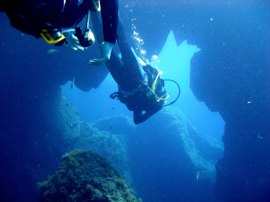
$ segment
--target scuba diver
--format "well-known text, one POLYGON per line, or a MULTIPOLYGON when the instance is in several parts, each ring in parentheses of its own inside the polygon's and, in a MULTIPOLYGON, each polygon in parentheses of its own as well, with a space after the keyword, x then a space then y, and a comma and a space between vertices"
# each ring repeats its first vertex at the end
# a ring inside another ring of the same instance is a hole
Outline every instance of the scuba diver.
MULTIPOLYGON (((172 104, 178 99, 179 95, 177 97, 174 101, 170 103, 165 105, 165 103, 169 96, 164 88, 165 84, 163 79, 161 79, 161 72, 156 68, 146 63, 141 59, 137 56, 132 47, 129 43, 129 41, 126 37, 123 25, 119 22, 118 29, 118 40, 119 54, 114 50, 109 61, 105 62, 112 76, 118 85, 118 92, 112 93, 110 97, 114 99, 118 99, 127 106, 128 110, 133 111, 133 120, 135 124, 142 123, 165 106, 172 104)), ((180 94, 180 89, 178 85, 179 92, 180 94)))
POLYGON ((117 35, 118 15, 118 0, 30 0, 1 0, 0 7, 0 11, 6 13, 13 27, 23 32, 34 36, 37 38, 43 38, 46 43, 59 46, 65 44, 75 50, 83 50, 94 43, 95 39, 90 27, 90 11, 101 12, 104 41, 101 44, 101 58, 91 60, 91 63, 95 65, 99 65, 109 59, 113 46, 116 42, 117 35), (83 31, 78 27, 76 27, 85 16, 87 16, 87 20, 85 30, 83 31))
POLYGON ((136 124, 143 122, 164 107, 167 99, 168 95, 164 87, 164 81, 161 77, 161 72, 155 68, 147 64, 137 56, 126 38, 122 25, 118 30, 118 0, 2 0, 0 4, 0 10, 5 12, 9 18, 12 26, 21 31, 39 38, 43 38, 48 44, 53 44, 59 46, 65 44, 76 50, 83 50, 94 43, 95 39, 90 27, 90 16, 94 17, 90 11, 101 12, 102 25, 96 27, 93 25, 95 31, 102 26, 102 31, 97 33, 103 33, 103 39, 98 41, 101 43, 101 58, 90 60, 90 64, 99 65, 105 62, 110 72, 114 79, 118 84, 118 92, 112 94, 110 98, 117 98, 126 105, 129 110, 133 111, 133 117, 136 124), (86 15, 86 26, 84 31, 76 27, 86 15), (121 59, 116 51, 112 52, 112 48, 117 39, 121 57, 121 59))

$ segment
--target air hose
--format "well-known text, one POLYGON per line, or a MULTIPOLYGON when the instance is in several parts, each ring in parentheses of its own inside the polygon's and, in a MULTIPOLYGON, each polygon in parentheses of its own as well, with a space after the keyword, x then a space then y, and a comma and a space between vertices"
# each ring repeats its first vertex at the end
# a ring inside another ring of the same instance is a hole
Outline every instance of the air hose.
POLYGON ((175 103, 179 98, 181 93, 181 89, 179 84, 174 80, 170 79, 162 79, 166 82, 173 82, 175 85, 176 83, 176 85, 178 89, 178 93, 176 98, 171 102, 167 104, 163 105, 163 107, 166 107, 175 103))

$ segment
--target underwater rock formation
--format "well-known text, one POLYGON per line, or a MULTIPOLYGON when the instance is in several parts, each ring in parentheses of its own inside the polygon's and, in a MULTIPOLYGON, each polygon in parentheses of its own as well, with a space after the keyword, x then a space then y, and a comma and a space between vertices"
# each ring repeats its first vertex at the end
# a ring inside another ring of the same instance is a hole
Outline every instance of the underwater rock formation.
POLYGON ((137 190, 145 201, 155 201, 159 202, 166 201, 187 201, 191 202, 202 201, 213 201, 213 187, 215 180, 215 163, 222 153, 222 149, 218 145, 208 142, 202 135, 198 134, 180 110, 173 109, 173 111, 163 110, 149 119, 148 121, 138 127, 136 136, 133 136, 130 141, 130 159, 133 177, 136 181, 134 183, 137 190), (203 151, 213 151, 207 154, 203 151), (208 149, 202 150, 203 146, 208 149))
POLYGON ((85 202, 91 201, 102 202, 117 202, 121 201, 132 202, 139 202, 140 200, 135 197, 132 192, 127 186, 122 176, 111 166, 107 160, 94 153, 83 151, 72 151, 72 152, 65 154, 57 171, 54 175, 47 180, 39 183, 39 187, 41 192, 40 202, 78 202, 76 201, 85 202))
MULTIPOLYGON (((223 137, 224 145, 224 157, 216 164, 217 174, 217 195, 220 201, 270 201, 270 195, 268 192, 270 181, 270 139, 269 135, 270 127, 270 87, 270 70, 269 55, 270 49, 269 37, 267 37, 270 33, 266 27, 270 18, 270 14, 268 9, 268 18, 261 13, 267 12, 260 7, 260 3, 245 6, 249 7, 244 12, 238 5, 234 9, 228 8, 221 11, 225 16, 225 10, 231 13, 227 18, 231 23, 217 36, 213 35, 214 38, 206 44, 202 44, 202 48, 201 52, 195 54, 191 64, 191 87, 196 97, 207 105, 210 110, 219 112, 225 122, 225 132, 223 137), (237 8, 242 11, 237 13, 237 8)), ((219 18, 219 23, 214 23, 217 30, 222 22, 219 18)))
POLYGON ((128 174, 128 158, 126 142, 126 138, 121 135, 115 133, 111 131, 100 130, 100 129, 89 124, 85 122, 81 122, 80 125, 81 132, 79 137, 74 141, 73 139, 72 149, 81 149, 90 150, 96 153, 105 158, 121 172, 121 174, 128 174))
POLYGON ((123 128, 114 124, 117 122, 119 124, 124 124, 126 119, 118 117, 117 121, 111 121, 115 118, 107 118, 100 120, 95 123, 89 123, 82 121, 79 113, 76 107, 68 102, 65 97, 61 97, 57 106, 57 120, 54 125, 61 131, 61 135, 63 140, 62 145, 65 146, 65 151, 76 150, 89 150, 107 159, 122 175, 129 176, 128 160, 127 143, 127 139, 125 135, 123 135, 115 130, 113 130, 113 127, 118 128, 123 128))
POLYGON ((197 202, 198 200, 205 201, 211 201, 213 198, 213 187, 215 179, 215 162, 222 156, 222 150, 219 145, 209 141, 202 135, 198 133, 185 117, 179 109, 176 108, 171 111, 165 109, 156 114, 141 125, 136 126, 126 117, 121 116, 119 117, 115 116, 101 120, 93 125, 103 130, 108 130, 126 137, 127 143, 128 158, 130 173, 132 177, 131 181, 135 189, 142 198, 143 201, 153 201, 157 202, 170 201, 184 201, 197 202), (117 122, 122 127, 117 127, 111 128, 109 124, 117 122))
POLYGON ((225 132, 223 137, 224 145, 224 157, 217 163, 217 193, 219 197, 225 201, 270 201, 270 195, 268 192, 270 181, 270 139, 269 135, 270 127, 270 96, 270 79, 269 68, 267 52, 269 52, 270 48, 265 46, 260 46, 260 49, 252 50, 256 45, 252 48, 240 50, 241 54, 237 60, 233 60, 234 56, 228 55, 223 60, 219 60, 220 56, 226 54, 230 50, 224 49, 215 52, 203 51, 195 55, 192 64, 192 88, 196 96, 202 101, 206 103, 209 109, 220 112, 225 122, 225 132), (249 54, 248 59, 244 54, 249 54), (260 60, 256 57, 260 54, 260 60))
POLYGON ((70 145, 71 141, 67 142, 66 136, 71 133, 74 135, 78 127, 76 118, 71 118, 65 123, 61 120, 62 116, 58 110, 61 104, 61 90, 60 85, 64 84, 68 81, 72 81, 72 84, 83 90, 88 90, 98 87, 108 73, 107 69, 103 67, 97 68, 89 68, 88 61, 90 55, 95 56, 94 49, 84 52, 75 52, 64 47, 60 48, 46 45, 44 41, 35 39, 12 28, 9 23, 4 13, 0 13, 0 34, 2 39, 0 45, 1 68, 0 75, 0 84, 1 88, 0 95, 1 99, 0 104, 0 157, 1 165, 0 172, 0 201, 11 202, 17 201, 26 202, 35 201, 37 195, 36 182, 55 170, 61 155, 70 145), (64 131, 63 125, 67 125, 70 124, 64 131))
POLYGON ((58 103, 56 112, 56 117, 53 128, 58 128, 56 129, 61 130, 62 144, 65 148, 65 151, 74 150, 89 150, 107 159, 111 164, 117 168, 120 173, 125 175, 129 175, 128 163, 127 144, 127 138, 121 133, 117 133, 117 130, 113 130, 112 123, 115 128, 124 128, 122 127, 118 127, 113 123, 124 124, 126 119, 119 117, 116 122, 111 120, 116 120, 113 117, 100 120, 95 123, 89 123, 82 121, 79 113, 76 107, 70 103, 62 96, 58 103))
MULTIPOLYGON (((205 103, 211 110, 220 112, 226 123, 224 142, 225 151, 224 158, 217 164, 217 188, 220 200, 225 201, 246 201, 251 200, 264 201, 268 199, 270 161, 269 154, 270 143, 269 132, 270 115, 269 34, 269 3, 263 0, 253 1, 214 1, 210 0, 200 1, 163 1, 159 3, 149 0, 138 3, 134 1, 129 3, 127 7, 132 8, 132 14, 136 19, 136 25, 145 43, 145 47, 150 54, 158 54, 163 44, 158 42, 165 41, 169 31, 173 30, 178 43, 187 39, 189 43, 197 45, 202 51, 195 56, 192 63, 191 78, 192 89, 197 98, 205 103)), ((51 49, 40 41, 11 29, 1 12, 0 32, 2 40, 0 44, 1 67, 0 78, 1 91, 0 114, 0 158, 2 165, 0 169, 0 201, 34 201, 35 181, 50 173, 58 162, 58 158, 65 148, 58 147, 63 144, 61 127, 50 127, 57 123, 55 111, 60 94, 59 86, 67 81, 71 81, 84 91, 97 87, 107 74, 107 70, 103 68, 88 68, 89 55, 95 55, 90 48, 87 52, 75 52, 63 49, 51 49)), ((134 168, 138 168, 136 175, 138 184, 148 183, 138 191, 147 190, 160 190, 160 194, 168 187, 173 187, 171 193, 179 193, 179 198, 192 197, 197 193, 192 186, 185 187, 185 183, 191 179, 197 183, 198 169, 193 167, 192 163, 197 155, 196 149, 189 149, 190 153, 181 151, 177 146, 176 142, 167 140, 165 136, 157 136, 159 145, 156 145, 155 133, 151 134, 152 139, 141 131, 138 136, 133 138, 130 144, 133 148, 133 158, 140 154, 140 158, 133 159, 134 168), (171 150, 156 154, 158 147, 164 143, 172 145, 171 150), (181 158, 173 153, 173 148, 177 154, 183 154, 182 163, 175 164, 174 160, 181 158), (183 176, 183 180, 169 184, 168 179, 180 179, 174 176, 183 176), (159 171, 151 173, 151 166, 160 167, 159 171), (173 166, 179 173, 169 173, 167 177, 165 172, 173 170, 173 166), (135 153, 136 147, 140 147, 141 153, 135 153), (163 181, 152 181, 154 176, 163 181), (145 162, 144 157, 149 163, 145 165, 138 162, 145 162), (161 167, 159 158, 164 162, 161 167), (152 183, 156 187, 146 186, 152 183), (194 150, 196 155, 191 155, 194 150)), ((73 132, 77 138, 80 123, 72 121, 64 133, 73 132)), ((203 159, 215 159, 212 155, 202 153, 203 159)), ((195 137, 192 141, 188 141, 190 146, 195 146, 195 137)), ((124 19, 125 24, 134 23, 124 19)), ((178 141, 182 138, 173 136, 178 141)), ((153 129, 158 125, 152 123, 153 129)), ((202 186, 204 191, 208 186, 202 186)), ((152 198, 151 193, 147 197, 152 198)))
POLYGON ((136 26, 139 31, 144 30, 140 33, 145 42, 146 49, 152 54, 157 52, 164 45, 156 41, 165 41, 168 33, 172 30, 179 44, 186 39, 189 44, 197 45, 201 50, 194 56, 191 66, 191 87, 195 96, 207 105, 210 110, 219 112, 226 123, 224 137, 224 156, 217 165, 217 189, 218 201, 270 201, 270 196, 268 192, 270 181, 270 139, 269 135, 270 127, 270 69, 270 62, 269 58, 270 48, 269 36, 270 6, 269 2, 264 0, 254 1, 244 1, 240 0, 230 1, 214 1, 210 0, 200 1, 173 1, 169 3, 156 4, 154 0, 131 5, 134 9, 132 15, 137 17, 136 26))

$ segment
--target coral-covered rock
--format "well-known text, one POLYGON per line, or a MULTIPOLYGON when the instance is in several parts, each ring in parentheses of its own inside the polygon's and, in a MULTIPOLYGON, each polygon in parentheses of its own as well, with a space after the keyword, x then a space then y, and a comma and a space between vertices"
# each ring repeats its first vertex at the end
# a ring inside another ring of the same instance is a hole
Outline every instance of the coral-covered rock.
POLYGON ((215 178, 215 170, 214 163, 222 152, 218 146, 208 142, 206 138, 196 132, 183 113, 175 108, 172 110, 163 110, 156 114, 143 124, 138 126, 136 136, 132 137, 129 144, 130 150, 130 154, 131 170, 136 190, 140 193, 143 200, 159 202, 168 201, 213 201, 213 186, 215 178))
POLYGON ((133 195, 132 190, 128 188, 123 177, 109 164, 107 160, 96 154, 86 151, 81 151, 77 150, 66 154, 62 157, 62 161, 56 173, 47 180, 39 183, 39 187, 41 191, 40 202, 78 202, 76 201, 84 202, 97 201, 108 202, 121 201, 132 202, 141 201, 133 195))
POLYGON ((144 201, 153 201, 157 202, 170 201, 213 201, 213 187, 215 179, 215 162, 219 159, 222 154, 222 149, 216 144, 197 132, 182 112, 176 108, 172 110, 165 109, 156 114, 144 123, 136 126, 125 118, 115 116, 98 121, 95 125, 97 128, 110 131, 113 130, 113 134, 119 134, 120 137, 126 137, 128 156, 128 165, 132 183, 137 191, 144 201), (117 122, 121 127, 110 128, 110 125, 117 122))
POLYGON ((121 173, 127 172, 128 168, 127 161, 128 157, 127 154, 126 141, 123 136, 115 133, 100 130, 84 122, 81 122, 81 128, 82 126, 81 135, 73 146, 74 149, 81 149, 90 150, 96 153, 110 161, 121 173))

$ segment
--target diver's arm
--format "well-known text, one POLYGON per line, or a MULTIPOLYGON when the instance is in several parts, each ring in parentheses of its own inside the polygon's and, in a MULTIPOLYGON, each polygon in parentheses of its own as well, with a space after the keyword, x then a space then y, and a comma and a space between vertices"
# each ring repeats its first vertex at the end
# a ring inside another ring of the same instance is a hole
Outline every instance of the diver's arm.
POLYGON ((116 42, 117 36, 118 16, 118 0, 100 0, 101 6, 101 10, 103 29, 103 34, 104 40, 101 44, 101 58, 90 60, 90 64, 95 65, 100 65, 110 59, 111 54, 113 46, 116 42))
POLYGON ((104 42, 108 42, 114 44, 116 43, 117 35, 118 17, 118 11, 119 7, 118 4, 118 0, 100 0, 101 6, 101 12, 103 27, 103 32, 104 42))

